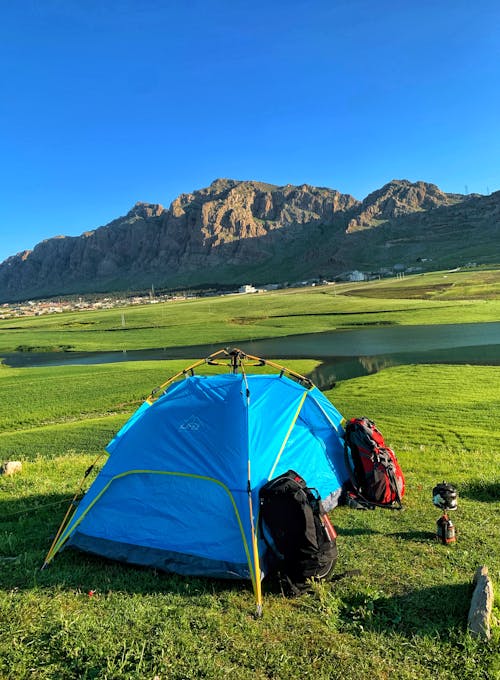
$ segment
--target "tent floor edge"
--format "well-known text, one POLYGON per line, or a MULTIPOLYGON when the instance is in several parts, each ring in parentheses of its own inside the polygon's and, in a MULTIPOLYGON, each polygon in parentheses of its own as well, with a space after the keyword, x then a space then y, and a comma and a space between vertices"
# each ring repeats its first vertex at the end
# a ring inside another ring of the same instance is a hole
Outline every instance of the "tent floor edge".
POLYGON ((149 567, 168 573, 179 574, 183 576, 219 578, 225 580, 245 580, 252 581, 250 570, 247 562, 235 563, 229 561, 209 559, 198 555, 193 555, 141 545, 126 543, 87 535, 77 530, 69 539, 63 549, 71 548, 111 560, 135 565, 141 567, 149 567))

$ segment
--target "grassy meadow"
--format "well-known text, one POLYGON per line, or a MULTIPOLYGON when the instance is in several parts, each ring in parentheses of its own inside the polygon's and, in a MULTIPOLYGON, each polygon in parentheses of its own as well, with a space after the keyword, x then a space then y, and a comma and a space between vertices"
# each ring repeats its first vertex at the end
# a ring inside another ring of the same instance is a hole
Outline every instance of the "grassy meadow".
POLYGON ((418 275, 404 278, 293 290, 286 289, 270 293, 181 300, 158 304, 98 311, 57 314, 46 316, 0 320, 0 354, 15 351, 51 351, 55 350, 84 351, 125 350, 187 346, 212 343, 224 345, 230 342, 376 325, 402 325, 441 324, 496 321, 500 318, 500 271, 488 272, 472 270, 461 272, 418 275))
MULTIPOLYGON (((285 599, 273 583, 264 582, 264 617, 254 618, 254 599, 250 584, 188 578, 118 564, 70 550, 61 552, 44 571, 39 570, 59 523, 86 469, 150 390, 186 365, 186 360, 103 365, 13 369, 0 364, 0 460, 23 460, 23 472, 10 478, 0 477, 0 678, 188 679, 193 678, 362 680, 413 679, 495 679, 500 677, 498 594, 491 641, 481 644, 465 632, 475 567, 488 564, 497 593, 500 586, 500 428, 500 367, 490 366, 402 366, 340 383, 326 394, 346 417, 364 414, 374 419, 397 454, 407 479, 404 512, 333 510, 331 517, 339 532, 337 573, 360 568, 361 576, 313 585, 311 593, 296 600, 285 599), (432 486, 444 479, 457 485, 460 505, 453 516, 458 536, 457 544, 446 547, 432 540, 439 512, 432 504, 432 486)), ((125 309, 127 329, 121 331, 121 310, 0 321, 0 350, 12 350, 19 345, 43 347, 71 344, 77 349, 100 349, 153 347, 227 341, 375 323, 433 323, 499 320, 498 272, 468 272, 344 286, 239 298, 218 298, 125 309)), ((286 361, 289 367, 303 374, 314 370, 316 361, 286 361)))

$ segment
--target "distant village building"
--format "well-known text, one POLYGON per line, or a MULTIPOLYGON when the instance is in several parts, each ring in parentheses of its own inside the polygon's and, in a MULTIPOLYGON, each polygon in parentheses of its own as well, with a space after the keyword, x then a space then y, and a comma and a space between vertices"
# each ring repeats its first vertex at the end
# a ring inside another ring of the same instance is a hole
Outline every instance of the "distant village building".
POLYGON ((351 282, 357 282, 366 280, 366 276, 364 273, 357 270, 353 270, 355 271, 350 272, 348 276, 348 280, 351 282))
POLYGON ((253 293, 257 292, 257 289, 253 286, 249 284, 246 284, 241 286, 238 290, 239 293, 243 293, 244 294, 249 293, 253 293))

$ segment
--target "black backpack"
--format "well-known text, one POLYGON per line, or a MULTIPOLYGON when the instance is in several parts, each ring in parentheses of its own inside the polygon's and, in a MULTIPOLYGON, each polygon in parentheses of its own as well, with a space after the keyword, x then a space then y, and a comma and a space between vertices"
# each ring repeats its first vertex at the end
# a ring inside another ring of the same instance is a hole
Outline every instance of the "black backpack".
POLYGON ((278 558, 277 570, 287 595, 300 595, 308 590, 307 579, 323 579, 331 576, 337 559, 336 532, 323 509, 319 495, 316 490, 310 489, 304 480, 293 469, 266 483, 260 490, 260 528, 261 534, 274 555, 278 558))

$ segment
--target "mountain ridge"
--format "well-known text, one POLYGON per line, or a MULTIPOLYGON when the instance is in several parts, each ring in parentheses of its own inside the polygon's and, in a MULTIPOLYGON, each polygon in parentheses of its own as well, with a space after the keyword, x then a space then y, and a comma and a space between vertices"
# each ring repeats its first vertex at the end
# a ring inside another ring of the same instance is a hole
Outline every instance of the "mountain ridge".
POLYGON ((492 252, 491 241, 499 243, 500 191, 488 196, 448 194, 432 183, 392 180, 360 201, 350 195, 325 187, 315 187, 307 184, 278 186, 262 182, 218 178, 207 187, 178 195, 167 208, 158 203, 137 202, 127 214, 79 236, 60 236, 43 240, 32 249, 12 256, 0 263, 0 302, 73 293, 105 292, 135 288, 210 285, 234 285, 251 281, 257 284, 287 281, 318 275, 335 276, 346 270, 389 266, 395 257, 411 262, 423 258, 445 263, 453 257, 466 258, 469 249, 476 259, 491 261, 492 252), (482 249, 477 247, 478 240, 491 242, 482 249))

